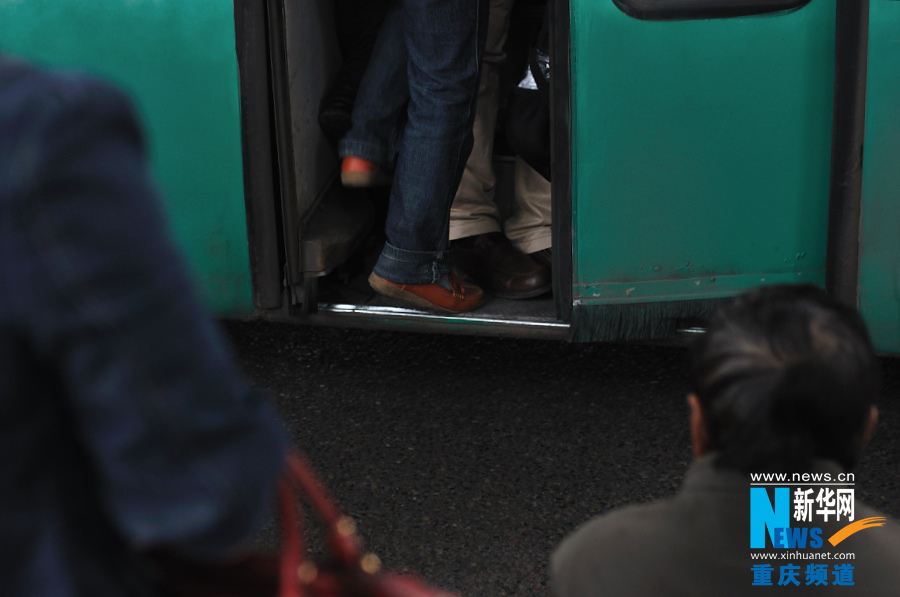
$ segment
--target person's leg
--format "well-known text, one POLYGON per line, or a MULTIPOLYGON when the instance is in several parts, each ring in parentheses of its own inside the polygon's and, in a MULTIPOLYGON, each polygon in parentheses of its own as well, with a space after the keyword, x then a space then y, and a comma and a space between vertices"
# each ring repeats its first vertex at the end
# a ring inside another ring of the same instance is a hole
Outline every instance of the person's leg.
POLYGON ((377 276, 395 283, 412 285, 440 283, 452 270, 448 239, 449 209, 472 145, 472 131, 487 13, 482 0, 401 0, 408 60, 408 75, 410 98, 392 189, 386 227, 387 242, 375 267, 377 276))
POLYGON ((342 63, 320 104, 318 118, 320 125, 327 135, 338 141, 352 128, 352 112, 359 87, 372 53, 383 20, 391 4, 391 0, 334 0, 335 15, 337 34, 342 56, 342 63))
POLYGON ((519 157, 516 157, 514 180, 515 196, 512 214, 504 224, 505 235, 515 244, 518 249, 527 254, 533 254, 550 248, 552 244, 551 219, 551 183, 519 157))
POLYGON ((407 78, 408 55, 404 35, 404 16, 399 2, 395 2, 386 15, 380 31, 368 66, 360 84, 352 115, 352 128, 340 141, 338 148, 341 157, 355 157, 370 161, 389 171, 393 169, 405 118, 405 111, 409 96, 407 78))
POLYGON ((453 202, 450 217, 450 236, 455 265, 495 295, 505 298, 529 298, 549 291, 551 282, 549 270, 534 261, 514 247, 501 231, 500 212, 494 200, 495 178, 493 167, 493 151, 499 95, 499 68, 506 58, 504 49, 508 32, 513 0, 491 0, 489 24, 473 133, 474 145, 453 202))
POLYGON ((457 239, 501 230, 499 211, 494 201, 495 177, 492 162, 499 93, 499 71, 506 58, 504 49, 507 37, 511 12, 514 0, 490 0, 490 12, 473 132, 473 146, 451 208, 449 237, 451 241, 457 239))

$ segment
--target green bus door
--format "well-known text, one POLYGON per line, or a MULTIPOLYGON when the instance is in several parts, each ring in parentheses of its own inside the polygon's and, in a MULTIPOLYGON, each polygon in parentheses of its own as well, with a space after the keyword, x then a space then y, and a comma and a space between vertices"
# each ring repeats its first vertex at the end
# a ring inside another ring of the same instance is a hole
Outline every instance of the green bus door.
POLYGON ((867 80, 866 93, 866 122, 863 167, 862 214, 860 231, 859 290, 859 307, 868 324, 877 349, 900 355, 900 169, 898 165, 900 157, 900 46, 897 42, 897 33, 900 29, 900 0, 870 0, 867 80))
POLYGON ((832 129, 835 27, 835 0, 785 3, 781 11, 734 17, 724 11, 734 6, 773 6, 774 2, 648 2, 571 0, 573 328, 575 339, 592 340, 663 337, 705 311, 710 300, 732 295, 759 284, 786 282, 824 283, 832 129), (714 12, 678 12, 677 7, 704 5, 714 12), (675 7, 666 14, 654 13, 653 7, 675 7))

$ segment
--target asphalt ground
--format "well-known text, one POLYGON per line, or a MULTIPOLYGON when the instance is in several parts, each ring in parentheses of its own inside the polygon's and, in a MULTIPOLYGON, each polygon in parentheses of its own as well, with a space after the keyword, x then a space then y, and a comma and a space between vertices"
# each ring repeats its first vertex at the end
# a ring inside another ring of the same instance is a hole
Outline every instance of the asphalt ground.
MULTIPOLYGON (((542 341, 333 329, 261 322, 224 322, 224 327, 250 380, 271 394, 293 439, 323 475, 342 509, 356 520, 367 547, 379 555, 387 569, 417 572, 434 584, 466 596, 547 595, 549 555, 564 536, 586 520, 618 506, 663 498, 675 492, 691 459, 687 424, 685 348, 606 344, 579 345, 542 341)), ((857 471, 857 499, 895 517, 900 515, 900 486, 897 481, 900 422, 900 359, 883 359, 884 385, 879 428, 857 471)))

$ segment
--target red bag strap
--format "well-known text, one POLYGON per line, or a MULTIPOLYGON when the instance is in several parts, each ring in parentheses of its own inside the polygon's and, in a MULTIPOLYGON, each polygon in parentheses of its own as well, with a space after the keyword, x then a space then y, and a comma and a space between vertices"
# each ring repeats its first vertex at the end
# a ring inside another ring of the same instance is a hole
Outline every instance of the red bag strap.
POLYGON ((347 594, 389 597, 456 597, 452 594, 431 588, 413 577, 391 574, 376 574, 381 563, 372 553, 361 558, 361 546, 352 521, 341 513, 305 457, 297 452, 287 456, 285 477, 279 486, 279 499, 283 526, 283 545, 280 569, 280 597, 318 597, 324 595, 334 596, 347 594), (307 560, 298 511, 297 495, 302 496, 323 523, 327 532, 326 543, 331 559, 343 565, 344 576, 334 574, 318 574, 315 566, 307 560))
POLYGON ((287 455, 287 478, 301 494, 305 496, 315 512, 329 529, 338 525, 342 516, 306 458, 302 454, 295 452, 287 455))
POLYGON ((315 567, 306 560, 306 548, 303 536, 297 501, 298 496, 302 496, 325 527, 327 548, 333 558, 350 567, 362 567, 361 544, 355 532, 355 525, 352 520, 342 514, 307 460, 302 454, 295 452, 287 455, 285 476, 279 485, 279 506, 283 528, 283 545, 280 563, 280 597, 304 597, 303 583, 297 581, 306 573, 315 573, 315 567))
POLYGON ((301 530, 296 501, 295 491, 285 479, 279 483, 278 492, 282 529, 282 547, 279 570, 279 597, 302 597, 303 592, 298 581, 299 570, 304 556, 305 547, 301 530))
POLYGON ((325 526, 327 546, 333 557, 348 565, 358 565, 361 559, 361 544, 355 532, 355 523, 339 511, 333 500, 304 456, 296 452, 289 455, 287 459, 287 477, 299 493, 304 496, 313 510, 325 526))

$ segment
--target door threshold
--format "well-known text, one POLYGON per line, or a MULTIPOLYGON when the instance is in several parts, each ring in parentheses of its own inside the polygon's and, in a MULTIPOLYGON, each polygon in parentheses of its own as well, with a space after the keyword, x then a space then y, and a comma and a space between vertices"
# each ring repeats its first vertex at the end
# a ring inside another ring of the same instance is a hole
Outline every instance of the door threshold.
MULTIPOLYGON (((401 331, 405 331, 560 340, 567 340, 571 326, 554 318, 515 313, 529 308, 517 306, 525 301, 513 301, 488 297, 484 306, 471 312, 455 314, 442 314, 400 306, 385 298, 380 304, 319 303, 317 313, 297 315, 294 319, 301 323, 320 325, 401 331)), ((547 299, 547 303, 552 303, 552 299, 547 299)))

